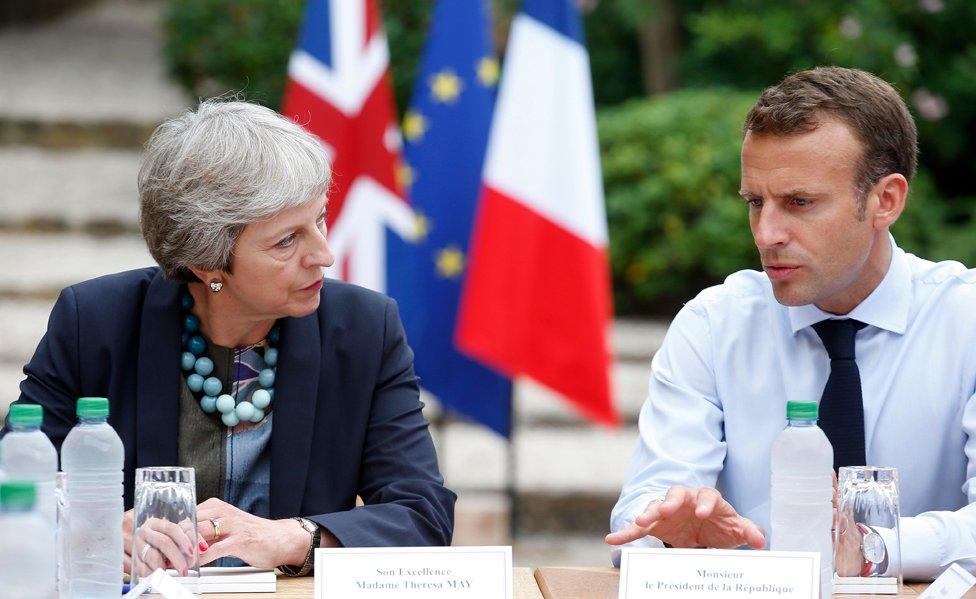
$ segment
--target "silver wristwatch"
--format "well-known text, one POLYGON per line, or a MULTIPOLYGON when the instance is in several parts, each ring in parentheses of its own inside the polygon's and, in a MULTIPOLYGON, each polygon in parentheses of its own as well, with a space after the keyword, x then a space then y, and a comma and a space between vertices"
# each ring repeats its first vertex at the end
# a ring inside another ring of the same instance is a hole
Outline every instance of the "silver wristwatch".
POLYGON ((862 535, 861 544, 861 549, 863 561, 861 576, 866 576, 886 570, 887 556, 886 546, 881 535, 871 527, 858 523, 857 526, 862 535))
POLYGON ((277 568, 283 573, 288 576, 306 576, 313 568, 314 550, 320 546, 321 536, 321 529, 317 524, 305 518, 295 517, 293 519, 298 521, 301 525, 311 536, 310 544, 303 564, 299 566, 289 565, 282 565, 277 568))

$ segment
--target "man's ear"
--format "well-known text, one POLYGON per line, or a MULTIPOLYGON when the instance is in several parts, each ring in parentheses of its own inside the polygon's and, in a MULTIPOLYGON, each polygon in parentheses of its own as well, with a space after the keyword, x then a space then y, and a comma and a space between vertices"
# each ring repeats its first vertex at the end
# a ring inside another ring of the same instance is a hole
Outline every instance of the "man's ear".
POLYGON ((906 204, 909 188, 908 180, 901 174, 894 173, 885 176, 876 183, 869 195, 874 196, 868 200, 874 202, 874 209, 870 212, 874 228, 880 230, 889 228, 896 222, 904 210, 906 204))

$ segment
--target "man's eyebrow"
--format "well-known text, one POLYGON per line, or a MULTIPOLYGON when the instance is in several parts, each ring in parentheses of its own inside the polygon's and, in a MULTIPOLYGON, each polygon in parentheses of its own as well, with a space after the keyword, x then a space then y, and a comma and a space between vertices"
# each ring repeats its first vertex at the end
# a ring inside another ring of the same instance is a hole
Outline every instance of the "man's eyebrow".
POLYGON ((811 198, 820 197, 827 194, 815 192, 807 189, 796 188, 788 191, 783 194, 782 193, 782 197, 791 198, 798 197, 811 198))
MULTIPOLYGON (((791 198, 798 197, 805 197, 812 198, 821 197, 827 194, 814 192, 813 191, 796 188, 787 191, 781 194, 777 194, 773 197, 791 198)), ((759 198, 762 195, 745 190, 739 190, 738 195, 745 199, 759 198)))

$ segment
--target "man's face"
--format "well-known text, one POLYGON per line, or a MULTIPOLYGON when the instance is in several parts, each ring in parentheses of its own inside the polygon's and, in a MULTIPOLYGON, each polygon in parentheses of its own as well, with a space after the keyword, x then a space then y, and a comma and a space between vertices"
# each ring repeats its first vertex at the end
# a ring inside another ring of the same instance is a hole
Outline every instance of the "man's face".
POLYGON ((847 313, 870 293, 880 280, 867 264, 875 244, 876 233, 871 215, 858 214, 859 202, 854 180, 862 146, 846 125, 836 120, 827 119, 813 132, 782 136, 747 133, 743 142, 741 194, 749 204, 750 226, 765 271, 769 276, 776 299, 786 306, 813 304, 828 312, 847 313))

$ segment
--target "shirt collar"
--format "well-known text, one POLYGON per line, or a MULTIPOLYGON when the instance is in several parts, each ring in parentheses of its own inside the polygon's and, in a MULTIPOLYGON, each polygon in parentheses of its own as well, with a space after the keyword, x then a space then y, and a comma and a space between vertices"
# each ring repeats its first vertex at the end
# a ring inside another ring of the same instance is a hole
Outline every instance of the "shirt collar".
MULTIPOLYGON (((843 318, 851 318, 879 328, 903 335, 907 327, 912 291, 910 270, 905 252, 896 245, 893 237, 889 234, 889 240, 891 247, 891 261, 886 275, 870 295, 843 318)), ((813 304, 787 307, 790 322, 793 333, 818 322, 839 316, 822 311, 813 304)))

